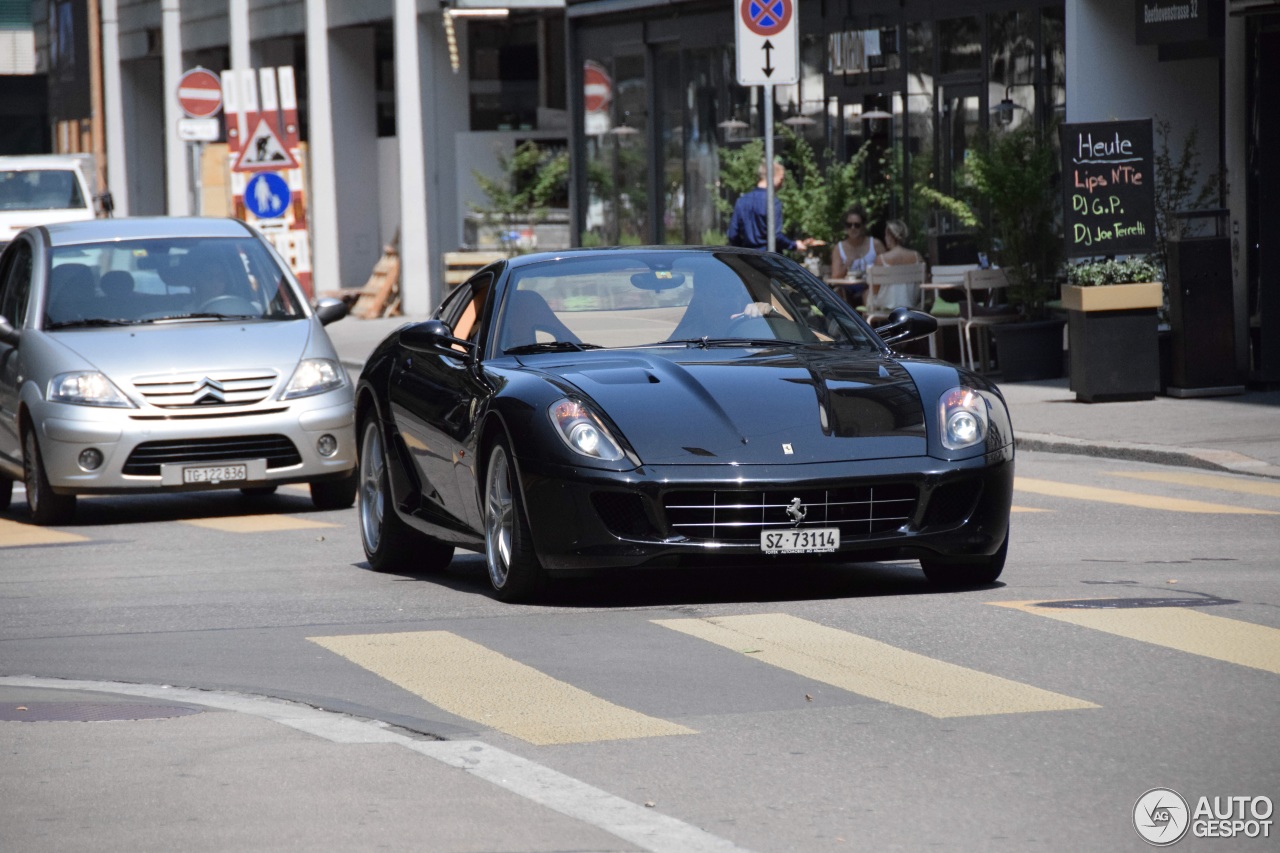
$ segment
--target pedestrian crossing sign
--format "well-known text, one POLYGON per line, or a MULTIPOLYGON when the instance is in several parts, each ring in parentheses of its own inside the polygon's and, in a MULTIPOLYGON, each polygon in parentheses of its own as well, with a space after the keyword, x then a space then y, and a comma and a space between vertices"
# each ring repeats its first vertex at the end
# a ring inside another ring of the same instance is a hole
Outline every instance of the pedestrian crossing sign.
POLYGON ((255 129, 243 147, 240 156, 233 167, 233 171, 285 170, 298 168, 299 164, 292 154, 285 148, 273 127, 265 118, 260 118, 255 129))

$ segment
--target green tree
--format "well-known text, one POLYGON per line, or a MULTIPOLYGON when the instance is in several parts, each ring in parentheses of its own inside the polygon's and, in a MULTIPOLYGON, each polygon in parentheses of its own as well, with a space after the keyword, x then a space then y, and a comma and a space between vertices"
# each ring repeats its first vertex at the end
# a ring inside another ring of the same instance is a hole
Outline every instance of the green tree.
POLYGON ((546 150, 530 139, 517 147, 512 156, 498 155, 499 175, 491 178, 475 169, 472 173, 487 201, 487 205, 469 205, 480 216, 482 224, 497 231, 500 247, 510 254, 520 253, 516 228, 519 224, 544 222, 554 202, 562 200, 567 190, 569 170, 568 150, 546 150))
MULTIPOLYGON (((887 208, 890 189, 888 183, 867 186, 863 178, 873 149, 866 143, 845 162, 830 160, 824 165, 810 143, 786 125, 779 123, 775 131, 777 157, 787 171, 787 177, 778 193, 783 209, 783 229, 832 243, 843 237, 842 217, 847 208, 856 203, 864 205, 873 220, 882 215, 887 208)), ((720 180, 729 197, 720 197, 716 203, 722 214, 731 216, 734 199, 755 187, 759 180, 759 167, 765 157, 763 140, 753 140, 738 148, 723 150, 720 155, 720 180)))
POLYGON ((1010 278, 1010 299, 1027 318, 1036 320, 1048 314, 1046 304, 1051 297, 1063 255, 1058 213, 1059 193, 1054 186, 1058 171, 1058 157, 1053 147, 1028 124, 1012 130, 989 134, 976 146, 970 159, 968 179, 973 192, 989 209, 991 217, 990 235, 1000 263, 1010 278))
POLYGON ((1201 181, 1202 157, 1198 142, 1199 128, 1194 125, 1184 138, 1181 150, 1175 153, 1170 143, 1171 125, 1168 120, 1159 119, 1155 122, 1156 144, 1153 159, 1154 170, 1155 222, 1155 259, 1164 273, 1163 280, 1168 281, 1168 240, 1189 236, 1191 223, 1174 215, 1181 211, 1216 207, 1223 178, 1217 169, 1201 181))

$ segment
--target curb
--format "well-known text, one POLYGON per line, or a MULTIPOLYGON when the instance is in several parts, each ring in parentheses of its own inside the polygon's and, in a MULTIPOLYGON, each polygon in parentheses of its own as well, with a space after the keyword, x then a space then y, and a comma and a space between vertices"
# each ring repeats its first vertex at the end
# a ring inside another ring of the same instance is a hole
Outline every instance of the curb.
POLYGON ((1027 433, 1015 433, 1015 447, 1022 450, 1118 459, 1229 472, 1269 478, 1280 479, 1280 467, 1233 451, 1173 447, 1158 445, 1116 442, 1091 441, 1047 434, 1027 433))

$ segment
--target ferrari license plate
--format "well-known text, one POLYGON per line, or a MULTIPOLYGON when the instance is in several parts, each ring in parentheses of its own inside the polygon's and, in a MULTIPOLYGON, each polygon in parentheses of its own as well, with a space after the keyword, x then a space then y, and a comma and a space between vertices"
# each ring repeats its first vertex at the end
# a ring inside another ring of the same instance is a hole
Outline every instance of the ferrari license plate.
POLYGON ((805 528, 807 529, 769 530, 761 532, 761 549, 765 554, 796 554, 834 552, 840 547, 840 532, 838 528, 805 528))
POLYGON ((231 481, 240 481, 248 479, 248 466, 243 464, 234 464, 236 465, 188 467, 183 469, 183 483, 209 483, 214 484, 231 481))

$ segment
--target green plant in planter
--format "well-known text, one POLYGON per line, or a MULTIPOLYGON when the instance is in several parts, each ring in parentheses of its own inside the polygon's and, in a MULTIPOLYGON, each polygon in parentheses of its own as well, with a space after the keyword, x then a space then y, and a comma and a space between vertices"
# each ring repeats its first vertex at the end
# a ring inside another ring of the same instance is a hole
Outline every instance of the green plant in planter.
POLYGON ((1122 260, 1109 259, 1088 261, 1067 266, 1067 280, 1069 284, 1080 286, 1097 286, 1161 281, 1160 266, 1151 258, 1139 256, 1130 256, 1122 260))
POLYGON ((1047 302, 1052 298, 1063 252, 1063 243, 1059 229, 1058 207, 1061 194, 1054 181, 1058 173, 1058 158, 1054 148, 1028 124, 1009 131, 989 134, 971 153, 968 176, 970 189, 991 213, 990 234, 999 245, 998 260, 1010 279, 1009 295, 1012 304, 1028 319, 1042 319, 1048 316, 1047 302))
POLYGON ((1223 184, 1223 174, 1216 169, 1201 181, 1202 157, 1199 146, 1199 127, 1193 126, 1183 139, 1180 150, 1175 151, 1171 145, 1171 123, 1166 119, 1157 119, 1155 123, 1156 149, 1154 153, 1155 239, 1154 259, 1161 269, 1167 269, 1168 251, 1168 240, 1189 236, 1190 225, 1175 215, 1181 211, 1202 209, 1216 205, 1220 200, 1220 190, 1223 184))
POLYGON ((513 235, 518 224, 544 222, 554 202, 562 201, 568 186, 569 159, 567 151, 551 151, 530 140, 519 145, 510 157, 501 154, 497 157, 501 175, 495 179, 474 169, 472 174, 487 200, 487 205, 470 205, 473 211, 479 214, 484 225, 497 230, 501 248, 510 255, 522 251, 513 235))

